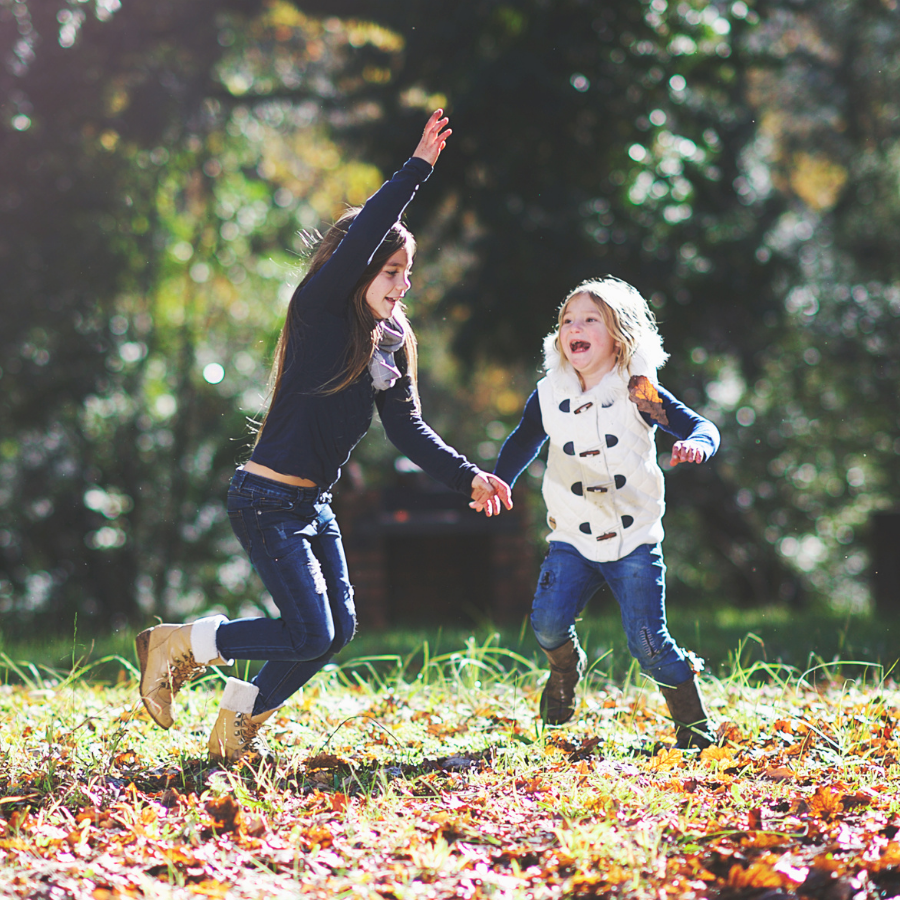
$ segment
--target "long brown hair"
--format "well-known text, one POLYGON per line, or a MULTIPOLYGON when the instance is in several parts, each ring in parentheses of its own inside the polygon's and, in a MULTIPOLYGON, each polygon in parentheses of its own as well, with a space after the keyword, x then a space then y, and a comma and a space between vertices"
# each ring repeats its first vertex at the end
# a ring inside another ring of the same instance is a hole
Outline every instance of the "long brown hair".
MULTIPOLYGON (((350 298, 350 340, 348 344, 342 373, 319 388, 324 395, 338 393, 353 383, 366 371, 382 332, 382 327, 366 301, 366 292, 389 258, 400 250, 406 250, 410 261, 415 257, 416 243, 411 232, 399 221, 391 228, 352 290, 350 298)), ((301 291, 330 258, 363 207, 351 207, 346 210, 328 230, 315 247, 306 273, 294 291, 276 347, 269 379, 270 412, 280 390, 288 344, 296 338, 297 323, 302 321, 302 314, 297 308, 301 291)), ((406 374, 410 376, 414 404, 418 411, 419 405, 417 386, 417 347, 415 335, 405 316, 405 307, 399 303, 393 314, 393 319, 403 326, 405 337, 402 352, 406 358, 406 374)), ((255 444, 259 442, 268 414, 268 410, 257 432, 255 444)))

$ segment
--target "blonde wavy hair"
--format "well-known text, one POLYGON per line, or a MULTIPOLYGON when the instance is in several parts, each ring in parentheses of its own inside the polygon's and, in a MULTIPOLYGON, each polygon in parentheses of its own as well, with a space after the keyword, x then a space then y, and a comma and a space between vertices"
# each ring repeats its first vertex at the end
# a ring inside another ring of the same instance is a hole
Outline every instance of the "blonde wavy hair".
POLYGON ((545 369, 569 366, 559 342, 559 333, 569 305, 575 297, 581 294, 587 294, 598 309, 605 326, 616 343, 618 350, 616 368, 623 374, 630 373, 632 361, 638 353, 649 366, 655 369, 662 367, 668 357, 663 348, 655 317, 646 300, 635 287, 613 276, 606 275, 582 282, 568 294, 560 306, 558 313, 557 327, 545 340, 545 369))

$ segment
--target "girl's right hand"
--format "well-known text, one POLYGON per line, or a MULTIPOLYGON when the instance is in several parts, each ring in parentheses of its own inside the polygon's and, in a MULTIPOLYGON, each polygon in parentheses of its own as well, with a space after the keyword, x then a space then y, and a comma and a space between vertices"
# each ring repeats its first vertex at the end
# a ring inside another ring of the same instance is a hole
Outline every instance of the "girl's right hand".
POLYGON ((486 516, 499 515, 502 505, 508 510, 512 509, 513 505, 510 486, 497 476, 491 473, 479 472, 473 480, 471 493, 472 499, 469 506, 479 512, 484 512, 486 516))
POLYGON ((446 145, 446 140, 452 133, 452 129, 446 128, 449 119, 443 116, 443 109, 437 109, 431 116, 426 125, 421 139, 413 155, 422 159, 434 166, 441 152, 446 145))

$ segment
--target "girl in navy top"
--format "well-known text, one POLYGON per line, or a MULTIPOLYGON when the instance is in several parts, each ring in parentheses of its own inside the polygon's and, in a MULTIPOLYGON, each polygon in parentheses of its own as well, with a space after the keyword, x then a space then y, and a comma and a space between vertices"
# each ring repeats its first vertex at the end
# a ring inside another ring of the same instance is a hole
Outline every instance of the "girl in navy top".
POLYGON ((173 724, 172 699, 183 684, 211 665, 229 665, 235 658, 267 661, 251 683, 229 677, 208 746, 212 760, 229 763, 246 756, 269 756, 264 740, 257 732, 264 721, 351 640, 356 628, 356 613, 339 529, 330 505, 330 492, 350 454, 369 428, 375 406, 390 440, 424 470, 453 489, 471 495, 473 508, 491 515, 512 507, 509 487, 497 476, 482 472, 444 442, 422 421, 416 385, 416 342, 402 308, 416 246, 412 234, 398 221, 422 182, 428 178, 451 132, 439 109, 429 119, 413 157, 360 209, 349 210, 325 234, 291 300, 275 355, 272 398, 249 461, 237 470, 229 489, 228 510, 233 529, 279 609, 282 617, 228 620, 223 616, 206 617, 188 625, 160 625, 144 631, 135 639, 141 671, 141 697, 152 718, 165 729, 173 724))

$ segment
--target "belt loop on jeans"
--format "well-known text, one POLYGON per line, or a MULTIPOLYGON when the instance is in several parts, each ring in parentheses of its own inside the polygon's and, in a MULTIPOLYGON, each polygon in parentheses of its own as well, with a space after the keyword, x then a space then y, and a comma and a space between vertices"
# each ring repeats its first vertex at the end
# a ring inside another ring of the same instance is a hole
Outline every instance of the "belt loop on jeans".
POLYGON ((241 466, 236 469, 232 482, 238 492, 242 489, 248 474, 245 469, 241 466))

